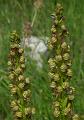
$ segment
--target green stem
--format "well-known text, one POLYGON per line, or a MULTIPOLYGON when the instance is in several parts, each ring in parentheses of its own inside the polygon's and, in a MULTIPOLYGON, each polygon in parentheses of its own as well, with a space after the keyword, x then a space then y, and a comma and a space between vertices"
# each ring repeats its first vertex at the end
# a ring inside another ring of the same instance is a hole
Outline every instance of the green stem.
POLYGON ((34 23, 35 22, 38 10, 36 8, 35 11, 32 22, 31 27, 33 27, 34 23))

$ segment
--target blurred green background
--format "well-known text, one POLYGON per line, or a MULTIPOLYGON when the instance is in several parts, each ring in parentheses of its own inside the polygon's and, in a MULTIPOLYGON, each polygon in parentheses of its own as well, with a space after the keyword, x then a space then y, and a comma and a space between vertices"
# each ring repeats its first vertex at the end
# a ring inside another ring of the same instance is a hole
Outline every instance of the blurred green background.
MULTIPOLYGON (((73 69, 73 76, 74 74, 72 81, 73 86, 76 88, 76 97, 74 103, 74 110, 78 113, 83 117, 84 115, 84 93, 83 95, 84 89, 84 53, 84 4, 84 0, 43 0, 42 6, 38 10, 37 14, 32 30, 32 35, 34 35, 38 37, 41 37, 46 36, 50 38, 51 20, 50 14, 53 13, 57 2, 63 3, 62 4, 64 8, 64 13, 66 17, 66 21, 65 22, 69 31, 70 35, 70 42, 69 40, 72 49, 73 63, 72 67, 73 69)), ((9 39, 9 35, 11 31, 16 30, 17 30, 21 37, 22 37, 23 31, 23 25, 25 21, 30 21, 31 23, 35 13, 35 11, 34 0, 0 0, 0 120, 12 120, 12 116, 10 111, 9 104, 10 97, 8 87, 9 81, 7 77, 7 66, 9 47, 10 42, 9 39)), ((44 61, 42 69, 36 69, 36 63, 28 57, 27 59, 26 66, 26 73, 25 71, 26 76, 30 76, 32 80, 32 89, 33 93, 32 98, 33 103, 37 110, 37 114, 35 115, 35 119, 38 120, 52 120, 51 111, 49 108, 49 106, 51 99, 51 94, 49 89, 48 76, 47 74, 48 72, 47 58, 43 57, 44 61)), ((84 120, 84 118, 80 118, 82 119, 84 120)))

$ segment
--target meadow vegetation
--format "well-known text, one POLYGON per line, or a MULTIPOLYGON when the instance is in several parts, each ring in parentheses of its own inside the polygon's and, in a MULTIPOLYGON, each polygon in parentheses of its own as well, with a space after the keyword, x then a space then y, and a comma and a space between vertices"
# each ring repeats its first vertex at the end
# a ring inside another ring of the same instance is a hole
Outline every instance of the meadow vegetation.
MULTIPOLYGON (((56 6, 56 4, 58 1, 63 5, 65 18, 65 23, 68 29, 70 36, 69 41, 68 41, 71 47, 72 63, 73 76, 70 84, 75 87, 76 91, 75 99, 73 103, 74 109, 74 111, 80 115, 81 115, 81 120, 84 120, 84 93, 83 95, 84 87, 84 60, 83 62, 84 56, 84 32, 83 28, 84 24, 84 19, 83 21, 84 13, 84 1, 82 0, 42 0, 38 8, 34 1, 35 0, 0 0, 0 120, 12 120, 12 114, 9 105, 10 97, 9 86, 8 88, 10 82, 8 78, 9 73, 8 72, 8 62, 7 64, 10 45, 10 41, 9 37, 11 31, 16 30, 21 37, 21 39, 23 38, 24 34, 24 25, 27 21, 31 23, 32 25, 32 30, 31 34, 40 38, 41 37, 46 37, 51 38, 51 30, 50 32, 52 22, 51 15, 54 11, 56 6)), ((49 108, 49 105, 51 101, 52 95, 49 85, 48 72, 48 62, 47 64, 48 58, 48 54, 46 58, 45 54, 42 58, 44 60, 43 67, 42 69, 38 69, 36 65, 36 62, 33 60, 28 56, 26 56, 26 67, 25 76, 30 78, 32 81, 31 90, 32 88, 32 102, 36 109, 37 110, 35 115, 34 120, 51 120, 53 119, 51 113, 51 108, 49 108)), ((47 41, 44 40, 45 45, 47 41)))

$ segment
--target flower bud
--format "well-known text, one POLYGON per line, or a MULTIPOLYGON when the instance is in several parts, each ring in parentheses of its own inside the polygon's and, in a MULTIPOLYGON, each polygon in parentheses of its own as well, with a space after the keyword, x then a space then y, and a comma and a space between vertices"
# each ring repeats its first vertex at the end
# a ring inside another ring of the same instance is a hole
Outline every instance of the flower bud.
POLYGON ((67 49, 67 43, 65 42, 63 42, 61 46, 63 49, 67 49))
POLYGON ((70 60, 67 64, 67 66, 70 66, 71 68, 72 63, 71 65, 71 61, 70 60))
POLYGON ((28 91, 24 91, 23 93, 23 97, 26 98, 27 98, 28 91))
POLYGON ((72 70, 70 69, 67 70, 67 75, 70 77, 72 77, 72 70))
POLYGON ((51 32, 55 33, 56 31, 55 27, 52 27, 51 30, 51 32))
POLYGON ((75 93, 75 88, 74 87, 70 87, 70 94, 75 93))
POLYGON ((12 88, 13 88, 13 84, 9 84, 9 87, 12 88))
POLYGON ((48 46, 49 50, 52 50, 53 48, 53 44, 52 46, 51 42, 48 42, 48 46))
POLYGON ((11 48, 14 49, 14 48, 18 48, 20 46, 18 44, 14 43, 15 44, 11 44, 11 48))
POLYGON ((12 65, 11 61, 8 61, 8 66, 12 66, 12 65))
POLYGON ((62 56, 61 55, 57 55, 55 58, 56 60, 56 62, 60 62, 62 60, 62 56))
POLYGON ((12 80, 14 79, 14 74, 12 72, 9 76, 9 79, 12 80))
POLYGON ((61 28, 63 31, 66 31, 66 29, 65 25, 62 25, 61 28))
POLYGON ((57 20, 55 20, 55 25, 58 25, 59 23, 59 21, 57 20))
POLYGON ((25 80, 25 81, 28 85, 30 83, 30 79, 27 77, 25 80))
POLYGON ((53 59, 51 57, 48 62, 50 67, 50 68, 54 68, 55 67, 55 63, 53 59))
POLYGON ((19 74, 23 71, 22 70, 19 66, 16 70, 15 68, 15 73, 18 74, 19 74))
POLYGON ((21 64, 21 68, 24 69, 25 69, 25 64, 21 64))
POLYGON ((31 91, 29 90, 23 92, 23 97, 26 98, 30 96, 31 95, 31 91))
POLYGON ((68 104, 64 111, 64 115, 68 115, 68 114, 71 110, 71 104, 69 102, 68 104))
POLYGON ((65 61, 69 60, 70 57, 68 53, 65 53, 63 56, 64 60, 67 60, 65 61))
POLYGON ((18 106, 14 106, 12 109, 13 111, 17 111, 19 107, 18 106))
POLYGON ((13 100, 12 102, 11 100, 11 107, 15 107, 17 104, 15 103, 17 102, 13 100))
POLYGON ((18 87, 22 89, 23 89, 25 85, 23 84, 25 83, 19 83, 18 87))
POLYGON ((63 63, 60 68, 62 72, 65 72, 67 68, 67 66, 63 63))
POLYGON ((28 92, 28 98, 31 94, 31 90, 27 90, 28 92))
POLYGON ((24 63, 24 59, 25 60, 23 55, 22 57, 21 55, 20 59, 20 63, 24 63))
POLYGON ((25 51, 21 48, 19 48, 18 52, 21 54, 25 51))
POLYGON ((21 118, 22 116, 22 112, 16 112, 15 115, 16 117, 21 118))
POLYGON ((16 94, 17 90, 16 86, 15 88, 14 86, 11 90, 12 95, 13 94, 16 94))
POLYGON ((52 104, 56 107, 59 107, 60 105, 61 104, 57 101, 56 101, 52 104))
POLYGON ((53 78, 54 77, 54 73, 49 72, 48 74, 50 78, 53 78))
POLYGON ((32 110, 31 107, 27 107, 29 108, 25 108, 25 115, 27 115, 31 114, 32 110))
POLYGON ((56 87, 56 83, 53 81, 50 85, 51 88, 55 88, 56 87))
POLYGON ((23 75, 19 75, 18 79, 19 81, 23 81, 24 80, 24 76, 23 75))
POLYGON ((56 41, 58 40, 54 37, 52 37, 52 43, 58 42, 56 41))
POLYGON ((55 67, 55 62, 51 62, 50 65, 50 67, 51 69, 55 67))
POLYGON ((60 86, 57 87, 57 92, 60 93, 63 91, 62 87, 60 86))
POLYGON ((68 113, 72 110, 70 108, 66 108, 64 111, 64 114, 65 116, 69 114, 68 113))
POLYGON ((54 113, 54 117, 57 117, 55 118, 59 117, 60 113, 60 111, 59 110, 55 110, 54 113))
POLYGON ((34 108, 32 108, 32 114, 34 115, 36 111, 36 109, 34 108))
POLYGON ((78 114, 75 114, 72 119, 73 120, 79 120, 79 118, 78 114))
POLYGON ((70 95, 69 94, 68 99, 72 101, 74 99, 74 95, 70 95))
POLYGON ((70 46, 68 44, 68 50, 66 51, 70 52, 70 46))
POLYGON ((15 52, 14 51, 10 51, 10 54, 11 56, 15 56, 15 52))
POLYGON ((69 82, 63 82, 62 88, 63 87, 65 89, 69 87, 69 82))
POLYGON ((59 81, 60 77, 59 78, 59 74, 55 73, 57 74, 54 74, 54 79, 55 81, 59 81))

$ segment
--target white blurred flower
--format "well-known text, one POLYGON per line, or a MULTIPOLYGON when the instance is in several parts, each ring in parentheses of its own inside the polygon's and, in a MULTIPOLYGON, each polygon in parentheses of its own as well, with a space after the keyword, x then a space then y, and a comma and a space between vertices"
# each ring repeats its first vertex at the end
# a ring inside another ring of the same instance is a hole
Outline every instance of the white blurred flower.
MULTIPOLYGON (((31 49, 30 54, 29 52, 31 59, 32 57, 35 61, 36 60, 38 66, 41 67, 42 67, 42 61, 43 63, 41 56, 41 54, 43 54, 47 51, 47 47, 42 39, 40 39, 34 36, 29 37, 31 38, 25 38, 23 39, 24 43, 24 47, 25 46, 31 49)), ((46 36, 45 38, 44 36, 43 39, 47 40, 46 36)))

